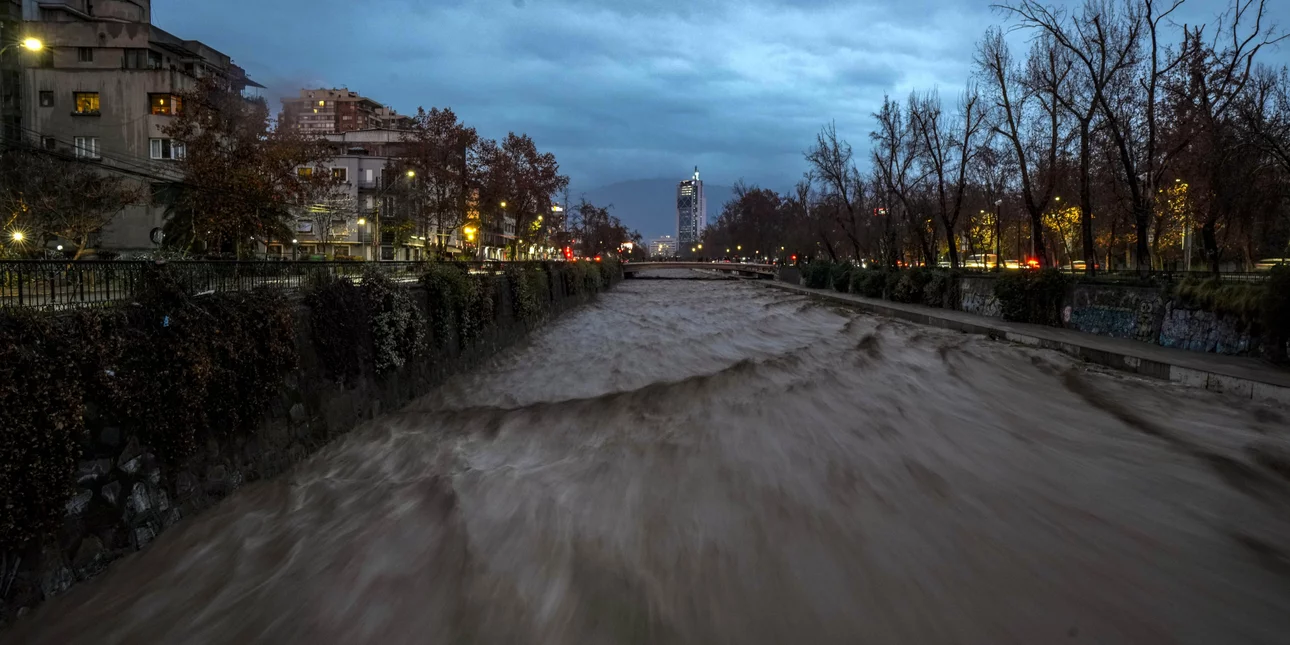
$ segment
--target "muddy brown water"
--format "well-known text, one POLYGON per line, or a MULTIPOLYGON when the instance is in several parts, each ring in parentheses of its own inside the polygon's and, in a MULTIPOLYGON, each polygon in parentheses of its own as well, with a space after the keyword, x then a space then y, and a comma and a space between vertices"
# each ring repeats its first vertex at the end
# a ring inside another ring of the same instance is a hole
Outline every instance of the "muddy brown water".
POLYGON ((38 609, 0 641, 44 644, 665 643, 1285 643, 1290 641, 1290 485, 1275 469, 1290 417, 1286 409, 1089 369, 1061 355, 859 314, 745 282, 631 281, 554 323, 483 369, 349 434, 282 478, 241 489, 215 509, 171 529, 150 548, 38 609))

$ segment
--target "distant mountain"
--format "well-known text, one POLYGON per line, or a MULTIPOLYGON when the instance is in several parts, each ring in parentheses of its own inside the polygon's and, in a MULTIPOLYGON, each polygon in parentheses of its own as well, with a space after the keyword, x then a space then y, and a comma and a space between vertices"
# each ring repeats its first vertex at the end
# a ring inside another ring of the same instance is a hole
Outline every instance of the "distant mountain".
MULTIPOLYGON (((621 182, 581 193, 571 192, 571 199, 575 201, 581 196, 598 206, 612 206, 611 213, 622 221, 628 228, 638 231, 646 239, 677 234, 676 209, 676 195, 679 179, 647 179, 621 182)), ((709 224, 715 222, 724 204, 731 199, 733 192, 732 187, 704 184, 709 224)))

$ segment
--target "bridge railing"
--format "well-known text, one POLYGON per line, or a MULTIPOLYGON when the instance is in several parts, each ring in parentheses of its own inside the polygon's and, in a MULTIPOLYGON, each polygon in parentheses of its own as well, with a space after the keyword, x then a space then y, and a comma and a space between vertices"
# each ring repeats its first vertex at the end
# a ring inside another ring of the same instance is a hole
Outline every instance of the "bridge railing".
MULTIPOLYGON (((0 260, 0 309, 36 308, 58 310, 129 302, 139 296, 143 287, 144 272, 150 267, 164 265, 189 293, 248 290, 260 287, 273 287, 288 290, 299 289, 316 276, 327 275, 358 280, 365 269, 375 269, 397 281, 415 281, 428 270, 428 262, 270 261, 98 261, 0 260)), ((472 270, 498 270, 503 266, 500 262, 464 262, 472 270)))

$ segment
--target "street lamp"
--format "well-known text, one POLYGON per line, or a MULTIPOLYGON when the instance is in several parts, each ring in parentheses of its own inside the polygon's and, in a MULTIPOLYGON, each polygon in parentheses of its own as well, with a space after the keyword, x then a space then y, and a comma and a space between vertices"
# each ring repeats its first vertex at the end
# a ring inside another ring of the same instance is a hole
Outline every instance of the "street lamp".
POLYGON ((21 231, 14 231, 11 236, 13 241, 17 243, 21 243, 25 237, 24 233, 21 231))
POLYGON ((366 219, 364 218, 359 218, 356 223, 360 226, 365 226, 366 224, 366 219))
POLYGON ((21 45, 26 49, 33 52, 38 52, 42 50, 44 46, 43 42, 39 39, 34 37, 28 37, 22 41, 21 45))
POLYGON ((415 170, 411 170, 411 169, 406 172, 406 176, 410 178, 415 178, 416 174, 415 170))

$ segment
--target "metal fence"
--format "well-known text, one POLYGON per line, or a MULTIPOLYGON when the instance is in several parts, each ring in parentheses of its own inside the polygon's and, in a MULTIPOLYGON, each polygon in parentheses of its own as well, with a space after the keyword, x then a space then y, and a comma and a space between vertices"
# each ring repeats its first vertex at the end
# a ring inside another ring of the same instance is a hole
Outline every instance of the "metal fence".
MULTIPOLYGON (((299 289, 317 276, 329 275, 359 281, 364 269, 375 268, 396 281, 413 282, 420 279, 430 265, 425 262, 218 261, 78 261, 12 260, 0 262, 0 309, 36 308, 57 310, 129 302, 139 294, 143 284, 145 271, 163 265, 189 293, 248 290, 260 287, 272 287, 287 290, 299 289)), ((467 265, 475 271, 495 271, 501 269, 501 262, 472 262, 467 265)))

